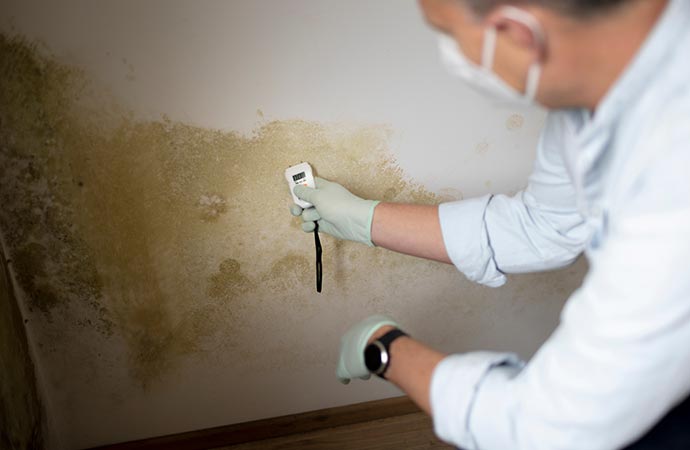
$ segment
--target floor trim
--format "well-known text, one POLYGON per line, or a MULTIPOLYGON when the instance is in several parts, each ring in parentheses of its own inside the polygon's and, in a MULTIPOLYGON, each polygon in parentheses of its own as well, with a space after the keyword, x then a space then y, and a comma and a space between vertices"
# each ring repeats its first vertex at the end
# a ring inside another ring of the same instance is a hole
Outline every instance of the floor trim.
POLYGON ((380 400, 302 413, 189 432, 99 447, 92 450, 160 450, 165 449, 188 450, 201 450, 250 442, 319 430, 419 412, 419 408, 405 396, 380 400))

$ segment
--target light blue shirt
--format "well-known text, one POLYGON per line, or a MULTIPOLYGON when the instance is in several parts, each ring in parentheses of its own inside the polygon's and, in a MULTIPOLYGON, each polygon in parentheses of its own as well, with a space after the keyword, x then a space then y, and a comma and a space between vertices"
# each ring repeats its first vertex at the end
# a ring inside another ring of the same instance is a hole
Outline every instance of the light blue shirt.
POLYGON ((447 356, 439 365, 432 378, 431 401, 436 433, 442 439, 467 449, 616 449, 632 442, 648 431, 667 411, 690 394, 690 0, 672 0, 640 51, 593 115, 581 110, 551 112, 540 140, 535 167, 527 188, 512 198, 498 195, 445 204, 440 207, 441 226, 448 253, 455 265, 471 279, 492 287, 505 283, 505 274, 546 270, 568 265, 584 251, 591 267, 581 287, 569 298, 556 331, 527 365, 514 355, 483 352, 447 356))

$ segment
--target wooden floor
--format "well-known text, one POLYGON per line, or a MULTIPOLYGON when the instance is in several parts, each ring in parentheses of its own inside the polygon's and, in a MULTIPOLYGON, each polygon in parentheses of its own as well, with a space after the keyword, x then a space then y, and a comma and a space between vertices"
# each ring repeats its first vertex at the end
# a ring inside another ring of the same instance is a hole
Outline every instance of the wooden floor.
POLYGON ((300 413, 217 427, 102 446, 91 450, 271 450, 351 450, 399 450, 452 449, 435 438, 431 420, 407 397, 397 397, 300 413))
POLYGON ((409 414, 350 425, 342 426, 259 441, 219 448, 217 450, 346 450, 356 449, 361 450, 411 450, 434 449, 453 449, 440 441, 434 436, 431 420, 422 412, 409 414))

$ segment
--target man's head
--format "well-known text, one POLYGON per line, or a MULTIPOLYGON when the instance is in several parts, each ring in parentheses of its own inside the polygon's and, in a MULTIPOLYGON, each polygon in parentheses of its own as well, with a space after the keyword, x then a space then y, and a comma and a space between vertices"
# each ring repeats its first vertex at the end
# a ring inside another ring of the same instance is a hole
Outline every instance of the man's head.
POLYGON ((476 64, 480 63, 487 29, 496 29, 498 36, 492 70, 510 86, 521 92, 525 91, 529 69, 536 63, 542 66, 542 74, 537 96, 538 102, 550 108, 585 107, 594 110, 634 56, 663 11, 668 0, 418 0, 429 23, 438 30, 452 37, 469 60, 476 64), (520 9, 531 20, 517 20, 506 6, 520 9))
POLYGON ((516 6, 534 5, 552 9, 568 16, 584 18, 606 13, 625 3, 630 3, 635 0, 516 0, 512 1, 500 0, 467 0, 467 2, 474 11, 481 15, 485 14, 499 6, 509 4, 516 6))

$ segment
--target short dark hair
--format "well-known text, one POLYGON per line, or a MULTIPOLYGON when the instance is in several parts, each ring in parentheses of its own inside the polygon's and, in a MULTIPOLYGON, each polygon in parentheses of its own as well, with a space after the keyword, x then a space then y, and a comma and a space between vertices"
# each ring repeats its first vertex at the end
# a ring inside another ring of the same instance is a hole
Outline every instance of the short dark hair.
POLYGON ((552 9, 565 14, 577 17, 589 17, 610 11, 620 6, 625 3, 630 3, 635 0, 466 0, 476 12, 480 14, 484 14, 490 11, 494 7, 502 5, 519 5, 532 4, 552 9))

